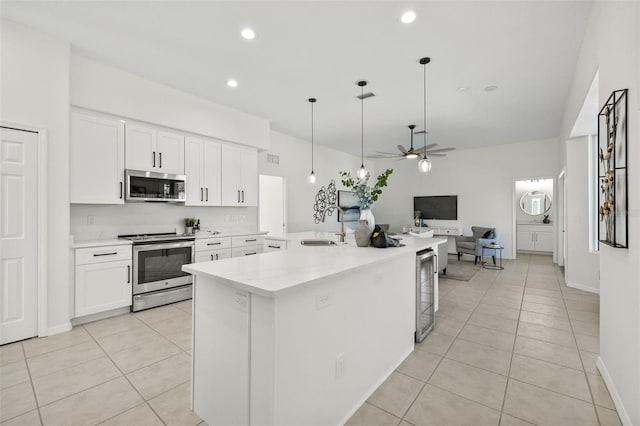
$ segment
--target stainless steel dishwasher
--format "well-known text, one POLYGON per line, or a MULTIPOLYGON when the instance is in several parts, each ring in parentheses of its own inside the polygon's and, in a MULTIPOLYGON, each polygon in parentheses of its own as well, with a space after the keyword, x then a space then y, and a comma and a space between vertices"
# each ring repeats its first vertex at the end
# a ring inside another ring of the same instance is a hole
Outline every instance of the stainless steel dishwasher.
POLYGON ((415 342, 421 342, 431 332, 435 324, 435 283, 437 272, 437 256, 433 250, 429 248, 416 253, 416 323, 415 342))

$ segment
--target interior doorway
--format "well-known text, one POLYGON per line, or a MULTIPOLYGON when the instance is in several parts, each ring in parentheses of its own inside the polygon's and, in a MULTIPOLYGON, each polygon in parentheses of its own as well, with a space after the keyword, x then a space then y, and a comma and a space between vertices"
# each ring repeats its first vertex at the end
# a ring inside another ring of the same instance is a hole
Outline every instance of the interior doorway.
POLYGON ((283 176, 259 175, 259 230, 269 232, 269 235, 278 236, 284 235, 287 231, 286 204, 286 182, 283 176))
POLYGON ((514 198, 513 244, 515 248, 514 252, 548 255, 553 255, 555 260, 556 246, 556 231, 555 233, 557 210, 557 203, 555 199, 555 177, 534 177, 514 180, 513 192, 514 198))
POLYGON ((43 321, 41 310, 44 306, 43 298, 44 276, 44 201, 43 169, 42 165, 43 151, 39 132, 0 126, 0 282, 0 345, 39 335, 43 321))

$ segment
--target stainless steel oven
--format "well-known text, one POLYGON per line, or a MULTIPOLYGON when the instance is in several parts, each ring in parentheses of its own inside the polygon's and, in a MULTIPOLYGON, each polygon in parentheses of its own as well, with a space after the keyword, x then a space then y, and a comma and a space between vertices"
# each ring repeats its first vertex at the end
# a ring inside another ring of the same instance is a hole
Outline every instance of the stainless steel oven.
POLYGON ((136 311, 188 299, 192 297, 192 290, 193 276, 182 271, 182 265, 193 263, 195 256, 195 240, 193 236, 178 236, 174 234, 154 234, 156 235, 132 236, 120 236, 133 241, 133 299, 132 310, 136 311))

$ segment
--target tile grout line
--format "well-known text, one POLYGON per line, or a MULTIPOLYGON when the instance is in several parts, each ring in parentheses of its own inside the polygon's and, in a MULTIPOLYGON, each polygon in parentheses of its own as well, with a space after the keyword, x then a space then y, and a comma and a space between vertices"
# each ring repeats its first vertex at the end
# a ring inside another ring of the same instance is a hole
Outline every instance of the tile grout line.
MULTIPOLYGON (((461 332, 467 324, 469 320, 477 308, 480 303, 481 298, 486 294, 497 278, 497 275, 495 275, 490 285, 483 293, 471 314, 466 320, 454 338, 454 339, 443 355, 442 355, 436 366, 431 373, 424 383, 419 392, 418 392, 409 406, 405 411, 402 416, 402 420, 406 421, 405 418, 408 413, 411 409, 420 395, 422 393, 432 377, 439 367, 461 332)), ((434 329, 432 329, 432 333, 435 328, 435 320, 434 322, 434 329)))
MULTIPOLYGON (((567 311, 569 318, 569 324, 574 342, 578 351, 578 357, 580 361, 582 368, 584 376, 591 399, 593 410, 595 411, 596 419, 599 425, 603 424, 602 423, 596 407, 595 399, 593 393, 592 387, 587 374, 582 357, 580 353, 580 348, 577 341, 573 327, 573 325, 569 311, 564 295, 564 292, 562 292, 562 301, 564 306, 567 311)), ((600 342, 600 338, 598 335, 598 342, 600 342)), ((617 409, 616 412, 617 415, 617 409)))
POLYGON ((507 373, 507 379, 504 392, 503 399, 500 411, 499 424, 501 424, 503 416, 509 385, 511 369, 512 369, 513 360, 515 353, 515 346, 517 341, 518 335, 518 331, 520 322, 520 318, 522 310, 522 306, 526 292, 527 284, 529 273, 531 266, 531 257, 529 254, 529 261, 528 259, 521 303, 521 307, 518 314, 518 319, 516 324, 515 337, 513 343, 509 365, 507 373))
POLYGON ((29 380, 33 394, 36 405, 36 410, 37 410, 41 426, 42 425, 45 425, 44 424, 40 410, 40 405, 39 405, 37 396, 33 382, 33 380, 29 366, 26 355, 26 352, 22 343, 20 345, 23 353, 25 365, 29 376, 29 380))
MULTIPOLYGON (((121 375, 144 402, 148 407, 157 417, 162 423, 162 424, 166 426, 167 424, 154 409, 149 403, 147 399, 143 396, 124 373, 121 369, 93 336, 91 337, 104 353, 108 358, 114 365, 121 375)), ((128 411, 130 409, 127 409, 116 414, 108 419, 105 419, 102 423, 128 411)), ((137 405, 142 405, 141 403, 137 405)))

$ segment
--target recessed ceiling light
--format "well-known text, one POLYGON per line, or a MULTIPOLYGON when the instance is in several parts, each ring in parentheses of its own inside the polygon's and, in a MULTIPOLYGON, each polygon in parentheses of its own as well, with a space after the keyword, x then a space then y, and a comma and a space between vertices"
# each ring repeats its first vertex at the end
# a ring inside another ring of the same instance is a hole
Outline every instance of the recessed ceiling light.
POLYGON ((251 29, 250 28, 246 28, 241 31, 241 35, 244 39, 249 40, 253 40, 256 36, 255 32, 251 29))
POLYGON ((228 87, 236 87, 238 86, 238 82, 237 81, 233 79, 228 79, 226 83, 228 87))
POLYGON ((401 22, 407 24, 411 23, 416 20, 416 15, 414 11, 410 10, 405 12, 404 12, 402 16, 401 17, 401 22))
POLYGON ((463 92, 467 91, 467 87, 461 86, 462 87, 457 87, 457 91, 462 92, 463 92))
POLYGON ((490 92, 494 91, 498 89, 498 86, 496 85, 489 85, 484 88, 484 91, 489 92, 490 92))

